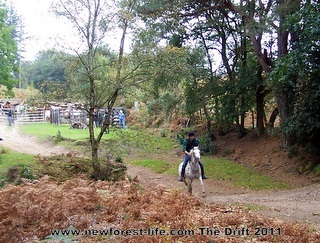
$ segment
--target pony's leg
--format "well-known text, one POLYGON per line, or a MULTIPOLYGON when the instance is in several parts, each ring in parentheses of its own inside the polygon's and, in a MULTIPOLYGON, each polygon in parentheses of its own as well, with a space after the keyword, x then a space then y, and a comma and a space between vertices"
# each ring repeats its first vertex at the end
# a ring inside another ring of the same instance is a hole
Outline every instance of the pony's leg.
POLYGON ((189 181, 188 184, 188 191, 191 196, 192 193, 192 181, 189 181))
POLYGON ((183 179, 184 184, 188 187, 188 184, 185 177, 183 179))
POLYGON ((199 176, 199 180, 202 190, 203 196, 205 196, 205 193, 203 180, 201 175, 199 176))

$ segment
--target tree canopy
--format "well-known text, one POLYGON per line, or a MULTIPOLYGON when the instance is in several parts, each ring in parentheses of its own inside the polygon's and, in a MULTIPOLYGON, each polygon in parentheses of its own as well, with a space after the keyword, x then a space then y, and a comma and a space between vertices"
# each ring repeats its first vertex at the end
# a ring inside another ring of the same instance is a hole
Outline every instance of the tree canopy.
MULTIPOLYGON (((55 63, 49 58, 45 62, 55 68, 46 70, 45 64, 39 64, 45 75, 38 72, 38 80, 53 79, 57 82, 66 82, 62 77, 63 70, 68 86, 79 99, 87 100, 89 115, 94 108, 112 105, 120 95, 127 98, 144 102, 148 110, 147 114, 157 116, 161 121, 172 118, 176 114, 188 117, 193 121, 205 119, 210 134, 212 126, 221 130, 236 126, 240 138, 246 135, 245 118, 249 114, 255 114, 256 135, 260 136, 274 124, 275 115, 279 111, 281 130, 283 136, 282 145, 287 147, 297 143, 316 147, 319 136, 319 81, 319 1, 288 1, 284 0, 254 1, 192 1, 188 0, 160 1, 152 0, 130 1, 116 1, 114 6, 119 12, 109 12, 105 1, 92 0, 86 2, 92 4, 76 8, 73 13, 71 7, 85 2, 75 0, 60 1, 61 10, 56 9, 57 14, 65 17, 74 23, 82 41, 82 48, 74 47, 75 54, 65 66, 62 60, 55 63), (117 26, 121 28, 123 35, 119 43, 119 52, 112 53, 104 43, 110 31, 117 26), (129 29, 133 35, 132 50, 129 54, 124 53, 123 44, 129 29), (76 11, 87 8, 89 12, 84 15, 76 11), (273 116, 267 118, 272 112, 273 116)), ((38 87, 38 81, 34 77, 34 84, 38 87)))
POLYGON ((18 58, 17 54, 18 50, 17 46, 17 42, 15 39, 15 25, 11 22, 11 18, 7 6, 0 1, 0 84, 5 85, 9 91, 14 87, 15 81, 13 77, 13 73, 18 71, 18 66, 17 62, 18 58))

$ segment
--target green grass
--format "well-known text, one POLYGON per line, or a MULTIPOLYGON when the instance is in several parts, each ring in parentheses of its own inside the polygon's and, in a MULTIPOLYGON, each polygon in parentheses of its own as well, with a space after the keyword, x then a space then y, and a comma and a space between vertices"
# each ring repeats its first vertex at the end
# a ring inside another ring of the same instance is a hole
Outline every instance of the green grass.
POLYGON ((136 147, 145 151, 146 152, 150 153, 154 152, 159 153, 163 153, 163 151, 169 150, 173 148, 174 144, 173 140, 166 137, 162 137, 158 134, 150 134, 147 132, 139 130, 133 129, 116 129, 115 132, 116 132, 118 137, 121 141, 127 145, 132 147, 136 147))
MULTIPOLYGON (((110 146, 117 147, 118 150, 124 150, 121 154, 128 154, 128 150, 131 148, 138 148, 142 154, 151 153, 161 153, 166 150, 172 149, 174 144, 173 140, 166 137, 162 137, 158 134, 150 134, 147 132, 135 129, 123 129, 111 128, 109 134, 105 134, 102 138, 102 145, 104 141, 112 141, 112 145, 108 144, 110 146)), ((72 142, 68 144, 68 141, 63 141, 62 145, 67 147, 74 146, 79 142, 88 141, 89 137, 89 129, 69 129, 70 126, 65 124, 58 126, 53 124, 45 123, 43 124, 30 124, 19 127, 20 131, 27 134, 36 136, 42 139, 50 138, 56 137, 59 131, 62 138, 69 139, 76 141, 76 143, 72 142)), ((95 128, 95 137, 100 132, 100 128, 95 128)))
MULTIPOLYGON (((282 189, 290 189, 289 185, 282 182, 275 181, 272 177, 268 176, 262 175, 244 166, 228 160, 203 156, 202 161, 204 164, 205 170, 205 174, 210 178, 224 181, 235 186, 245 188, 257 190, 282 189)), ((170 165, 168 162, 159 160, 137 160, 132 162, 133 164, 149 168, 157 173, 163 173, 167 174, 178 175, 178 169, 179 163, 174 163, 170 165)))
POLYGON ((246 210, 251 211, 259 211, 263 210, 267 208, 266 206, 256 205, 257 204, 243 203, 232 203, 234 204, 230 204, 237 207, 244 207, 246 210))
MULTIPOLYGON (((165 137, 161 137, 158 133, 153 135, 146 132, 135 129, 123 129, 111 128, 109 134, 104 134, 102 141, 106 139, 111 140, 118 140, 124 143, 128 143, 132 146, 136 146, 143 149, 147 150, 148 152, 158 150, 164 150, 171 149, 173 145, 173 141, 170 139, 165 137)), ((80 141, 87 140, 89 137, 89 129, 69 129, 70 125, 65 124, 58 126, 53 124, 45 123, 43 124, 30 124, 19 127, 19 130, 24 133, 42 138, 57 136, 59 131, 61 135, 64 138, 80 141)), ((95 128, 95 136, 100 132, 100 128, 95 128)))
POLYGON ((15 152, 6 149, 2 149, 2 153, 0 155, 0 178, 1 180, 4 179, 8 169, 13 166, 18 165, 23 165, 29 167, 35 164, 34 156, 32 155, 15 152))
MULTIPOLYGON (((177 169, 180 162, 172 162, 174 158, 170 161, 167 151, 172 150, 174 145, 174 141, 153 131, 153 134, 147 131, 143 131, 138 129, 121 129, 111 128, 110 134, 105 134, 102 140, 102 150, 110 151, 122 157, 126 158, 126 161, 135 165, 143 166, 149 168, 157 173, 161 173, 177 175, 177 169)), ((205 167, 205 173, 208 177, 224 181, 237 187, 248 188, 256 190, 281 189, 287 189, 290 187, 284 183, 276 181, 271 177, 262 175, 240 164, 224 159, 213 158, 208 156, 201 157, 205 167)), ((58 126, 51 124, 34 124, 30 125, 21 126, 20 130, 25 133, 36 135, 42 138, 50 136, 56 136, 59 130, 62 137, 78 141, 87 141, 89 134, 88 129, 69 129, 69 125, 64 125, 58 126)), ((64 140, 64 145, 69 142, 64 140)), ((99 127, 95 132, 99 132, 99 127)))
MULTIPOLYGON (((61 136, 64 138, 81 141, 85 140, 89 138, 89 130, 87 129, 70 129, 70 125, 65 124, 58 126, 53 124, 45 123, 43 124, 31 124, 20 126, 19 129, 22 132, 27 134, 34 135, 40 138, 45 138, 50 137, 57 136, 58 132, 60 132, 61 136)), ((114 136, 111 132, 110 134, 106 134, 105 133, 104 138, 110 138, 114 136)), ((97 134, 100 130, 98 127, 96 130, 95 128, 95 133, 97 134)))
POLYGON ((235 162, 230 161, 226 159, 213 158, 207 157, 203 157, 205 168, 206 174, 214 178, 225 181, 230 182, 234 185, 240 187, 253 189, 257 190, 264 189, 288 189, 289 187, 288 185, 282 182, 275 181, 272 177, 259 174, 259 173, 244 166, 235 162))
POLYGON ((147 167, 156 172, 157 173, 164 173, 170 168, 170 164, 168 162, 160 160, 136 160, 138 161, 133 161, 132 164, 140 166, 147 167))

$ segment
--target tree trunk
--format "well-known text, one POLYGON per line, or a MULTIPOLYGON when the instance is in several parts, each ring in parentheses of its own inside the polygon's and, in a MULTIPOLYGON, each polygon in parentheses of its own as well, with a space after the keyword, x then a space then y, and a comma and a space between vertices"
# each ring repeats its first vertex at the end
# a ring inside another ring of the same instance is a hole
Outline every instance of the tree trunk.
POLYGON ((215 138, 213 131, 212 133, 211 126, 211 116, 210 116, 206 107, 205 105, 204 107, 204 111, 206 119, 206 128, 208 136, 212 142, 213 140, 214 142, 215 138))
POLYGON ((101 169, 98 156, 98 146, 96 142, 94 142, 94 144, 92 146, 92 159, 93 173, 93 177, 97 180, 101 179, 101 169))
POLYGON ((255 111, 251 110, 251 114, 252 124, 252 129, 256 128, 255 127, 255 121, 254 116, 254 112, 255 111))
POLYGON ((98 154, 99 143, 96 141, 94 133, 94 120, 93 116, 94 112, 93 105, 92 105, 89 112, 89 127, 88 125, 89 131, 90 141, 91 151, 91 155, 93 171, 93 175, 94 179, 99 180, 101 177, 101 172, 100 165, 99 161, 98 154))
POLYGON ((276 116, 277 118, 279 111, 278 113, 278 108, 275 108, 272 113, 270 117, 269 122, 270 127, 274 128, 272 127, 274 127, 274 123, 276 119, 276 116))
MULTIPOLYGON (((280 120, 280 127, 286 124, 289 118, 293 113, 293 103, 290 98, 291 94, 291 90, 284 90, 281 86, 276 89, 275 95, 276 101, 278 108, 280 120)), ((288 37, 289 33, 285 30, 284 23, 287 16, 296 10, 292 9, 291 12, 281 12, 279 16, 280 20, 279 22, 278 41, 278 57, 280 58, 286 56, 288 53, 288 37)), ((282 138, 281 145, 286 148, 292 144, 293 138, 284 131, 282 133, 282 138)), ((283 6, 288 3, 283 0, 277 0, 278 6, 283 6)), ((300 4, 296 5, 297 10, 299 9, 299 5, 300 4)), ((291 2, 294 3, 294 1, 291 2)), ((298 2, 300 1, 295 1, 298 2)))
POLYGON ((263 85, 262 74, 262 68, 263 67, 259 66, 257 74, 257 78, 259 81, 259 85, 256 92, 256 100, 257 118, 257 133, 258 137, 261 137, 264 133, 265 129, 264 124, 264 100, 265 94, 264 89, 265 91, 265 86, 263 85))
MULTIPOLYGON (((289 101, 290 99, 288 95, 284 90, 280 89, 278 89, 276 93, 276 102, 278 107, 280 122, 280 126, 282 126, 286 124, 290 116, 292 115, 293 111, 292 102, 289 101)), ((294 138, 290 135, 283 131, 282 133, 282 137, 281 144, 284 148, 288 148, 289 146, 293 144, 294 138)))
POLYGON ((263 135, 265 130, 264 121, 264 95, 265 97, 264 90, 264 85, 260 84, 262 85, 259 85, 257 90, 256 93, 256 105, 257 115, 256 119, 257 129, 257 134, 259 137, 263 135))
POLYGON ((238 138, 242 138, 246 135, 247 131, 246 133, 244 122, 245 124, 245 114, 246 113, 242 112, 244 105, 245 101, 243 97, 241 98, 240 111, 241 109, 240 119, 240 124, 238 120, 237 122, 238 130, 238 138))

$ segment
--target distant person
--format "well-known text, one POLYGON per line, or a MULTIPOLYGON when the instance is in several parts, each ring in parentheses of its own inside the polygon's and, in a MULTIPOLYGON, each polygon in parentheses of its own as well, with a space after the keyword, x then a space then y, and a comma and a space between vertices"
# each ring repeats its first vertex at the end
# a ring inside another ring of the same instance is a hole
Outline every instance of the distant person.
POLYGON ((10 106, 9 104, 8 109, 7 115, 8 121, 9 126, 12 126, 13 122, 13 112, 11 104, 10 106))
POLYGON ((100 113, 99 111, 98 114, 98 123, 100 128, 103 124, 104 122, 104 114, 100 113))
POLYGON ((106 124, 108 120, 108 111, 106 108, 104 115, 103 116, 103 120, 104 124, 106 124))
POLYGON ((94 112, 93 116, 95 127, 99 127, 99 114, 98 110, 95 109, 94 112))
POLYGON ((107 117, 109 117, 108 114, 108 110, 105 110, 105 112, 103 116, 103 124, 106 125, 106 129, 105 133, 109 134, 110 130, 109 131, 110 119, 107 117))
POLYGON ((124 110, 120 110, 118 116, 119 118, 119 122, 120 128, 125 128, 125 115, 123 111, 124 110))

